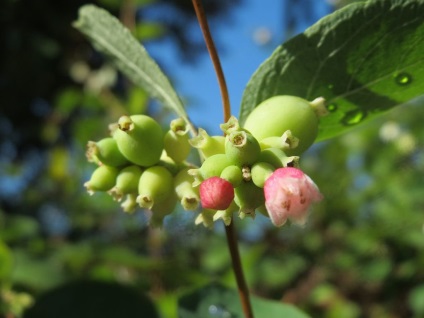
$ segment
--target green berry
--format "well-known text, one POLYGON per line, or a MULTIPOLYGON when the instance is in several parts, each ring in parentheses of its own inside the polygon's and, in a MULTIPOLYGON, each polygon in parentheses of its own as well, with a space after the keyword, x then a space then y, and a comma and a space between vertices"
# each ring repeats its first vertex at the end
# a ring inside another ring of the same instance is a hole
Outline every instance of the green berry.
POLYGON ((189 141, 188 128, 185 121, 181 118, 171 121, 170 128, 167 132, 164 137, 164 147, 167 154, 170 157, 177 163, 184 161, 190 153, 191 147, 189 141))
POLYGON ((116 179, 116 184, 109 192, 116 200, 120 201, 123 195, 131 193, 137 193, 138 189, 139 180, 143 171, 141 167, 136 165, 132 165, 126 167, 119 171, 119 173, 116 179))
POLYGON ((201 128, 199 128, 198 135, 195 137, 189 140, 189 143, 195 148, 199 149, 204 157, 207 158, 213 155, 218 154, 223 154, 225 151, 225 136, 209 136, 207 132, 201 128))
POLYGON ((293 149, 297 147, 299 143, 299 139, 294 136, 293 135, 290 130, 289 130, 283 133, 283 135, 279 137, 275 136, 268 137, 263 139, 260 141, 260 145, 261 149, 274 148, 278 148, 286 152, 289 151, 289 152, 293 149))
POLYGON ((121 204, 121 208, 122 208, 124 212, 131 213, 133 213, 138 205, 136 200, 137 196, 137 195, 136 191, 135 193, 131 193, 127 194, 125 199, 121 204))
POLYGON ((221 178, 226 180, 232 184, 234 188, 235 187, 239 186, 240 184, 243 180, 243 175, 242 170, 239 166, 235 165, 230 165, 232 166, 228 166, 221 172, 220 176, 221 178))
POLYGON ((132 116, 122 116, 118 122, 118 128, 113 132, 113 137, 117 142, 118 147, 121 152, 127 159, 133 163, 144 167, 148 167, 156 164, 159 160, 164 147, 163 142, 163 134, 161 126, 151 117, 144 115, 134 115, 132 116))
POLYGON ((85 182, 84 186, 85 186, 88 192, 91 196, 95 191, 107 191, 111 189, 115 184, 117 176, 120 170, 115 167, 112 167, 104 165, 97 167, 93 173, 89 181, 85 182))
POLYGON ((240 126, 238 120, 235 116, 231 116, 226 123, 220 125, 221 130, 223 131, 225 135, 227 135, 234 131, 238 131, 240 130, 240 126))
POLYGON ((142 208, 152 209, 156 203, 157 204, 166 199, 173 191, 173 177, 171 173, 164 167, 160 166, 153 166, 146 169, 141 175, 138 186, 138 194, 137 201, 142 208))
POLYGON ((265 138, 275 136, 282 136, 285 131, 290 130, 299 140, 299 146, 292 150, 291 154, 299 155, 311 146, 318 134, 318 126, 319 118, 315 110, 316 108, 313 104, 299 97, 284 95, 272 97, 260 103, 248 116, 244 124, 244 128, 250 131, 259 141, 265 138))
POLYGON ((258 162, 265 162, 270 164, 276 168, 285 167, 298 167, 299 165, 299 157, 297 156, 287 156, 284 151, 278 148, 268 148, 266 149, 261 151, 258 162))
POLYGON ((268 163, 264 162, 258 162, 253 165, 251 169, 251 177, 254 184, 258 187, 263 188, 265 183, 265 182, 275 169, 274 166, 268 163))
POLYGON ((225 154, 217 154, 210 157, 206 158, 201 167, 197 169, 190 169, 188 173, 194 177, 195 179, 193 186, 199 185, 202 181, 212 177, 220 176, 223 170, 228 166, 233 165, 233 164, 225 154))
POLYGON ((198 187, 193 187, 192 185, 194 181, 194 177, 188 174, 189 168, 185 168, 180 170, 174 178, 174 186, 177 197, 181 200, 181 204, 185 210, 195 210, 199 205, 200 200, 198 187))
POLYGON ((235 203, 239 206, 240 210, 239 211, 239 217, 243 218, 247 216, 255 217, 255 210, 259 207, 265 203, 264 193, 262 188, 257 187, 254 183, 250 181, 251 182, 242 182, 235 190, 235 195, 234 199, 235 203))
POLYGON ((178 201, 176 194, 172 191, 167 197, 159 202, 158 202, 150 209, 152 213, 151 219, 150 220, 150 224, 154 227, 160 227, 163 225, 163 221, 165 217, 173 212, 178 201))
POLYGON ((86 154, 88 161, 93 162, 100 163, 105 165, 117 167, 122 166, 128 164, 128 161, 122 154, 119 150, 116 140, 111 137, 107 137, 97 142, 89 141, 87 144, 87 149, 86 154))
POLYGON ((236 130, 229 133, 226 138, 225 148, 225 152, 229 160, 235 164, 241 166, 249 166, 258 160, 261 150, 258 141, 249 132, 243 131, 238 131, 236 130))

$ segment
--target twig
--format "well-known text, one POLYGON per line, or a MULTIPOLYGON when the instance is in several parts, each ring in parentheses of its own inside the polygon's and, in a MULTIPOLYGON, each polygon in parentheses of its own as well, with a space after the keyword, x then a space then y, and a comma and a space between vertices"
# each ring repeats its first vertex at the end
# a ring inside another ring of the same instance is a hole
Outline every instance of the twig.
MULTIPOLYGON (((231 115, 231 110, 228 92, 225 79, 218 54, 208 27, 207 19, 200 0, 192 0, 198 21, 204 37, 205 42, 217 76, 221 94, 224 116, 224 122, 227 122, 231 115)), ((243 312, 246 318, 253 318, 253 315, 248 288, 244 275, 242 267, 235 229, 232 220, 229 225, 225 227, 227 242, 231 257, 233 269, 237 284, 243 312)))

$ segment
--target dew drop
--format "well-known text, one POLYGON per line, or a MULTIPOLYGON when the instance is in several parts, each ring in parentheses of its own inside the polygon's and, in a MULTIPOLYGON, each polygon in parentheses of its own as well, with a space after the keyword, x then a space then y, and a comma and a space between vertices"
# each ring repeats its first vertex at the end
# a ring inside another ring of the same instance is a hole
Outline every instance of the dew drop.
POLYGON ((336 103, 333 103, 326 105, 327 110, 330 112, 334 112, 338 109, 338 105, 336 103))
POLYGON ((395 77, 395 80, 396 84, 403 86, 410 84, 412 81, 412 76, 408 73, 404 72, 400 72, 402 73, 398 73, 395 77))
POLYGON ((360 123, 366 116, 367 115, 365 111, 360 109, 358 109, 346 113, 344 117, 341 120, 341 122, 345 125, 355 125, 360 123))
POLYGON ((231 313, 222 306, 220 305, 210 305, 208 309, 210 316, 210 317, 219 318, 232 318, 233 316, 231 313))

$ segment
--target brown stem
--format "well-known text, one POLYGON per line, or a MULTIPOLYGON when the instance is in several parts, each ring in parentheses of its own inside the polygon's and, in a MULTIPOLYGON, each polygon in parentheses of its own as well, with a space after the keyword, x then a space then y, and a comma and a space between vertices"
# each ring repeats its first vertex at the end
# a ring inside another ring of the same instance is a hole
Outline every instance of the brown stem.
MULTIPOLYGON (((215 71, 218 79, 222 100, 224 116, 224 122, 227 122, 231 115, 231 110, 228 92, 225 79, 217 52, 208 25, 206 16, 204 12, 201 0, 192 0, 196 15, 204 37, 209 54, 214 66, 215 71)), ((235 229, 232 221, 228 226, 225 226, 228 247, 231 255, 233 269, 237 284, 242 307, 242 309, 246 318, 254 318, 251 305, 248 287, 244 275, 242 267, 235 229)))
POLYGON ((204 10, 202 5, 201 0, 192 0, 193 6, 195 10, 198 21, 203 34, 204 39, 217 76, 220 89, 223 107, 224 115, 224 122, 227 122, 231 115, 231 109, 230 105, 228 92, 224 74, 223 73, 219 57, 211 35, 204 10))
POLYGON ((232 260, 232 264, 238 288, 239 296, 241 301, 242 309, 246 318, 252 318, 254 317, 250 300, 248 287, 245 279, 243 271, 241 262, 240 255, 237 243, 237 239, 234 224, 233 226, 233 219, 230 224, 225 227, 227 239, 227 243, 229 248, 232 260))

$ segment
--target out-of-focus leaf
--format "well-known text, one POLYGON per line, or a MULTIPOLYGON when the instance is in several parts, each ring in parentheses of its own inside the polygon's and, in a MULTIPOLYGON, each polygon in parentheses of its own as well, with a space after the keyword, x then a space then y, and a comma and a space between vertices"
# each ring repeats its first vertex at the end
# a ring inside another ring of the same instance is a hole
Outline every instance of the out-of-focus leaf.
POLYGON ((128 287, 112 283, 99 282, 93 281, 77 282, 65 285, 49 291, 36 300, 36 304, 25 313, 24 318, 55 318, 59 317, 64 318, 117 318, 115 317, 135 318, 144 317, 155 318, 159 317, 153 303, 147 296, 140 294, 128 287))
POLYGON ((18 240, 27 239, 32 237, 38 234, 39 230, 39 225, 35 219, 30 217, 24 216, 9 216, 6 222, 4 228, 0 232, 0 238, 7 242, 18 241, 18 240))
POLYGON ((414 289, 413 289, 409 295, 409 302, 410 306, 416 315, 416 317, 418 317, 424 315, 424 284, 420 285, 414 289))
POLYGON ((145 23, 137 24, 135 31, 135 36, 142 41, 144 41, 158 38, 164 35, 166 31, 166 29, 163 24, 158 23, 150 22, 152 23, 143 22, 145 23))
POLYGON ((143 87, 149 94, 162 102, 164 106, 168 107, 182 117, 187 119, 187 115, 181 101, 168 79, 153 59, 149 55, 145 49, 117 19, 106 11, 93 5, 84 5, 79 12, 79 18, 73 25, 91 39, 94 46, 99 50, 109 56, 119 69, 129 77, 135 84, 143 87))
MULTIPOLYGON (((216 284, 212 284, 194 291, 180 298, 178 312, 180 318, 192 318, 225 317, 240 318, 244 317, 240 302, 238 291, 216 284)), ((278 302, 266 300, 256 297, 251 297, 252 306, 255 316, 259 317, 276 318, 286 317, 287 318, 307 318, 308 316, 292 306, 278 302)))
MULTIPOLYGON (((277 48, 272 55, 259 67, 250 80, 243 95, 239 121, 244 122, 249 113, 262 101, 274 95, 295 95, 310 100, 322 96, 327 100, 329 115, 321 118, 318 140, 326 139, 343 132, 394 107, 423 96, 424 90, 424 40, 424 0, 373 0, 352 4, 324 18, 305 31, 277 48)), ((418 103, 423 104, 422 98, 418 103)))
POLYGON ((13 265, 13 261, 12 254, 8 247, 5 243, 0 240, 0 282, 5 280, 10 274, 12 270, 13 265))
POLYGON ((31 256, 25 249, 14 249, 14 266, 11 278, 14 283, 40 290, 50 288, 65 279, 62 269, 55 261, 53 257, 48 259, 40 257, 40 258, 31 256))

